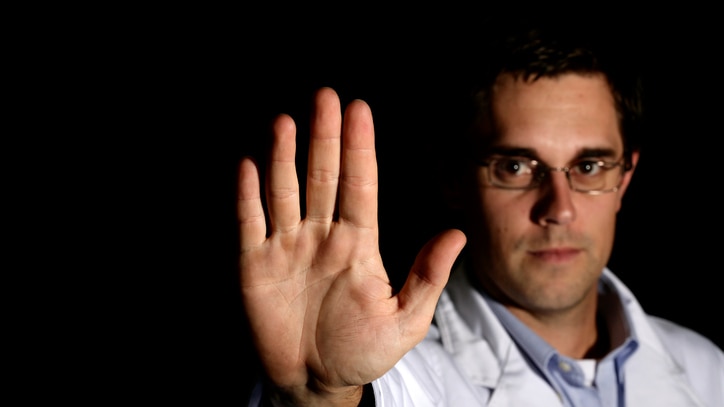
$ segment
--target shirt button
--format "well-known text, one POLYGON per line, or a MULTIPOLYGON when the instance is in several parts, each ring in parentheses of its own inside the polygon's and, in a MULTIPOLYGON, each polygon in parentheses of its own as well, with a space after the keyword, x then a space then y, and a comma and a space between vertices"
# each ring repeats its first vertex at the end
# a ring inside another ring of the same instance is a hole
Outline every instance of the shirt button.
POLYGON ((559 368, 564 372, 568 372, 572 369, 570 364, 564 361, 560 361, 559 364, 559 368))

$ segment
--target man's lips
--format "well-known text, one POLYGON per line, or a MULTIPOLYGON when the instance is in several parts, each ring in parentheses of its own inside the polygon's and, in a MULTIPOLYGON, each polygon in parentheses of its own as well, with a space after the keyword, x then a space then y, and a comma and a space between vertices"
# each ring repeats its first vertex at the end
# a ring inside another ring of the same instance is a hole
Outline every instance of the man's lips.
POLYGON ((537 259, 545 261, 554 262, 564 262, 570 260, 580 253, 580 249, 570 248, 557 248, 553 249, 537 250, 527 252, 537 259))

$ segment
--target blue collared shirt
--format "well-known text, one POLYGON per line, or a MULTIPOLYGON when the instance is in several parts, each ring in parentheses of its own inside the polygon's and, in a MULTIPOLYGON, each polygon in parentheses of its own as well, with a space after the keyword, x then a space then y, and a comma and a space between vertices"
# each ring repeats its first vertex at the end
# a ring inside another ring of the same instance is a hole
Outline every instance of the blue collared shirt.
POLYGON ((491 308, 521 350, 531 367, 555 389, 565 406, 608 407, 624 407, 624 363, 638 347, 636 334, 620 299, 606 277, 602 276, 599 285, 599 310, 607 325, 611 345, 615 348, 599 361, 588 361, 583 363, 595 363, 594 377, 590 383, 586 380, 586 375, 578 360, 563 356, 519 320, 502 305, 483 293, 491 308))

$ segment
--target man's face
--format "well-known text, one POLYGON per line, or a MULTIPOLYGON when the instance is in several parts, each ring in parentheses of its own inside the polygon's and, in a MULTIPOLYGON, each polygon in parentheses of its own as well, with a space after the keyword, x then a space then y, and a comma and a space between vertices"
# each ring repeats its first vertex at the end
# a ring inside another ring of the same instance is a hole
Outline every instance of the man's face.
MULTIPOLYGON (((609 258, 613 243, 616 215, 633 170, 626 173, 618 191, 594 195, 571 191, 564 171, 551 171, 537 188, 526 190, 499 189, 490 185, 486 166, 474 166, 471 179, 473 195, 467 195, 463 203, 472 225, 468 233, 475 268, 483 286, 497 298, 510 306, 538 313, 548 313, 571 309, 595 297, 598 279, 609 258)), ((542 78, 529 83, 506 74, 499 78, 492 96, 492 133, 491 149, 506 154, 511 151, 533 157, 551 167, 565 167, 582 157, 613 162, 623 159, 623 143, 611 90, 603 77, 567 74, 556 78, 542 78)), ((637 153, 633 158, 634 165, 638 157, 637 153)))

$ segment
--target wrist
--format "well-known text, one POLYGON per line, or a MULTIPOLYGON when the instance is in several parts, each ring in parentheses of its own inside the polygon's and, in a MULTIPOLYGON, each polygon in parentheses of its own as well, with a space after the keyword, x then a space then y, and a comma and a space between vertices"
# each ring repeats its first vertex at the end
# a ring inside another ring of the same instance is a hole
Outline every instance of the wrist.
POLYGON ((363 397, 363 391, 373 392, 370 384, 369 389, 365 389, 366 386, 349 386, 342 388, 338 388, 333 391, 326 390, 312 389, 306 386, 291 388, 281 388, 268 383, 264 386, 262 406, 267 407, 319 406, 321 407, 328 406, 351 406, 356 407, 362 405, 374 405, 374 398, 373 393, 364 398, 368 401, 371 395, 372 404, 361 404, 363 397))

